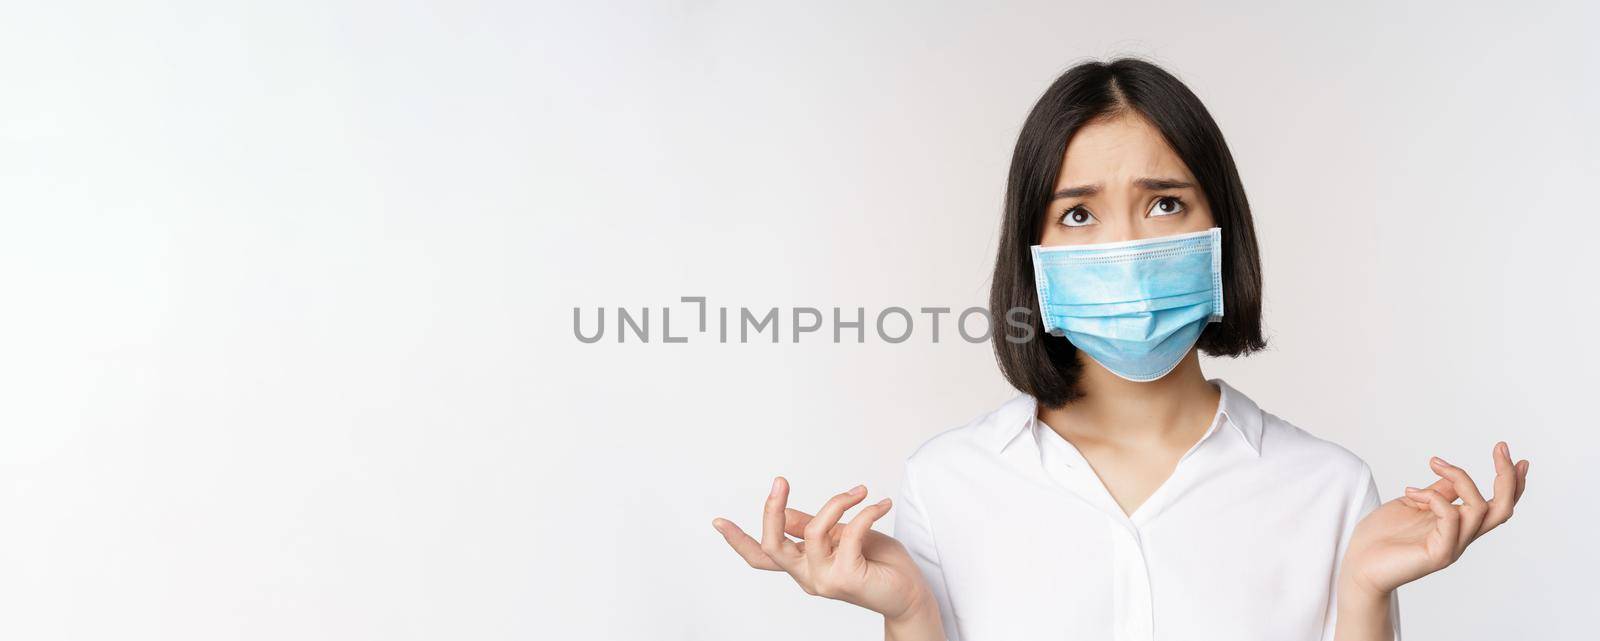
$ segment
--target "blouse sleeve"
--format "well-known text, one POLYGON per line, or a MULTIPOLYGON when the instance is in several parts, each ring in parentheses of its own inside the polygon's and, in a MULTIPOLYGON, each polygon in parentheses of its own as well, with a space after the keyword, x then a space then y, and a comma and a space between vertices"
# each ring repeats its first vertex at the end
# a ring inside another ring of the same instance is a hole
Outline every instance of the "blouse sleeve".
POLYGON ((932 528, 917 488, 913 465, 908 458, 905 464, 901 487, 896 502, 897 507, 892 534, 907 550, 918 567, 936 599, 946 637, 950 641, 960 641, 960 635, 958 631, 932 528))
MULTIPOLYGON (((1333 580, 1330 585, 1329 598, 1322 637, 1322 641, 1334 641, 1337 613, 1337 596, 1339 579, 1344 557, 1354 530, 1359 521, 1379 506, 1382 502, 1369 466, 1363 465, 1360 489, 1355 493, 1355 499, 1347 509, 1336 552, 1337 556, 1333 580)), ((1392 593, 1389 601, 1390 617, 1394 641, 1401 641, 1400 623, 1398 605, 1398 593, 1392 593)))

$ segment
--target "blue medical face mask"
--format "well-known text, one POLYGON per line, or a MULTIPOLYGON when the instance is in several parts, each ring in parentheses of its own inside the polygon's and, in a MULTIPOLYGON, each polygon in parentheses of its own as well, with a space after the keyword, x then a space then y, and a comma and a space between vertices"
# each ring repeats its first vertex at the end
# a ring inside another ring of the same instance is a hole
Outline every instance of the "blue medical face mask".
POLYGON ((1194 345, 1206 323, 1220 321, 1223 315, 1220 229, 1141 240, 1105 244, 1031 247, 1036 283, 1045 331, 1063 337, 1110 371, 1127 380, 1142 382, 1159 379, 1176 367, 1194 345))

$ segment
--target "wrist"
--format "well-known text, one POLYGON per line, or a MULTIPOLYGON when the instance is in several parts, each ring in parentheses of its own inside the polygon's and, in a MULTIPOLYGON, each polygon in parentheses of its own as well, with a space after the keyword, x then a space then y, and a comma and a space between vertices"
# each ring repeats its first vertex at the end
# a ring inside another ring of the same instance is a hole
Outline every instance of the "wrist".
POLYGON ((1335 641, 1372 641, 1393 639, 1395 633, 1390 611, 1392 591, 1375 588, 1353 579, 1341 579, 1338 586, 1335 641))
POLYGON ((930 591, 924 588, 915 595, 911 604, 906 609, 894 616, 886 615, 884 619, 885 639, 892 641, 944 641, 945 638, 937 602, 930 591))
POLYGON ((1348 577, 1339 581, 1339 599, 1350 598, 1351 603, 1376 603, 1376 601, 1389 601, 1389 595, 1395 590, 1386 590, 1386 588, 1380 588, 1352 577, 1348 577))
POLYGON ((1369 585, 1352 577, 1348 577, 1340 581, 1338 589, 1339 602, 1357 606, 1367 606, 1382 604, 1386 606, 1392 594, 1392 590, 1385 589, 1369 585))

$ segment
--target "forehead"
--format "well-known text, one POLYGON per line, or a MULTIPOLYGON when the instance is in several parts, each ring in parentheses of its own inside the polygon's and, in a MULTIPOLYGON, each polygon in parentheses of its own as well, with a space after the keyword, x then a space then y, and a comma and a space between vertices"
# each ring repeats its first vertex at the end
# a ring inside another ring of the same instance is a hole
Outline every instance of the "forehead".
POLYGON ((1145 177, 1161 177, 1180 178, 1193 181, 1193 177, 1183 162, 1171 148, 1157 129, 1138 112, 1126 112, 1110 118, 1097 119, 1080 128, 1068 144, 1057 186, 1110 183, 1145 177))

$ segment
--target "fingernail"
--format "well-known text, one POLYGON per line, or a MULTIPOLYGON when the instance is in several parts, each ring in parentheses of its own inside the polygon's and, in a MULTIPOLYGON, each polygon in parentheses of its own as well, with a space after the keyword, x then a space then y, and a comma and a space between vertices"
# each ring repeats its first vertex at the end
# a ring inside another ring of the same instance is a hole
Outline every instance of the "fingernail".
POLYGON ((713 528, 720 531, 721 527, 722 527, 723 519, 719 518, 714 518, 712 521, 713 528))
POLYGON ((1504 456, 1509 457, 1509 449, 1508 444, 1503 441, 1497 444, 1497 448, 1500 454, 1504 456))
POLYGON ((1443 466, 1449 465, 1445 460, 1439 457, 1435 456, 1431 458, 1431 462, 1438 465, 1443 466))
POLYGON ((1405 492, 1410 493, 1414 493, 1422 491, 1419 488, 1407 486, 1405 489, 1405 492))
POLYGON ((859 484, 847 492, 852 495, 864 493, 865 489, 864 485, 859 485, 859 484))
POLYGON ((879 505, 883 505, 886 506, 890 504, 891 503, 891 499, 889 498, 885 498, 879 502, 879 505))
POLYGON ((780 489, 780 485, 781 477, 775 477, 773 482, 771 488, 769 496, 774 497, 778 495, 780 489))

